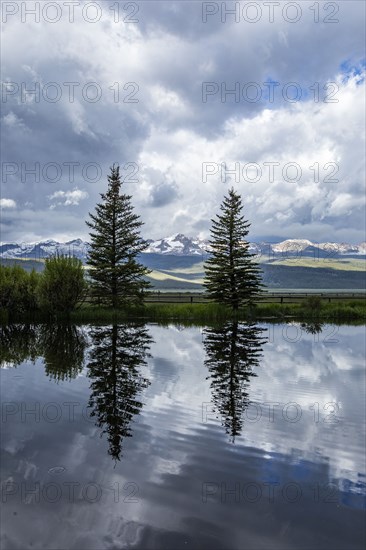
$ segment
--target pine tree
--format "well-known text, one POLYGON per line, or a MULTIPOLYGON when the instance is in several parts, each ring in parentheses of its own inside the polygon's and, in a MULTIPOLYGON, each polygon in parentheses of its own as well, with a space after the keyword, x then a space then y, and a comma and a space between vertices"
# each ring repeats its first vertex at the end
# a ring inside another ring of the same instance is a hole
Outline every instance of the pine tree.
POLYGON ((121 187, 122 183, 118 165, 113 165, 108 179, 109 183, 107 193, 101 194, 102 202, 96 205, 95 214, 90 214, 91 221, 86 222, 91 231, 90 236, 91 243, 87 262, 90 267, 90 272, 92 293, 100 297, 102 303, 116 308, 127 302, 137 304, 143 302, 144 293, 150 284, 142 278, 149 273, 148 269, 136 260, 138 256, 146 248, 147 244, 140 236, 139 231, 143 224, 134 212, 130 201, 132 197, 121 193, 121 187))
POLYGON ((254 295, 260 291, 262 285, 260 272, 258 266, 253 259, 255 255, 249 252, 249 243, 246 239, 249 232, 250 223, 243 218, 242 213, 243 206, 240 195, 231 188, 227 197, 223 201, 220 208, 222 213, 212 220, 211 237, 210 243, 211 251, 210 256, 205 264, 205 280, 204 284, 210 297, 217 302, 229 305, 233 310, 237 310, 241 305, 252 304, 254 295))

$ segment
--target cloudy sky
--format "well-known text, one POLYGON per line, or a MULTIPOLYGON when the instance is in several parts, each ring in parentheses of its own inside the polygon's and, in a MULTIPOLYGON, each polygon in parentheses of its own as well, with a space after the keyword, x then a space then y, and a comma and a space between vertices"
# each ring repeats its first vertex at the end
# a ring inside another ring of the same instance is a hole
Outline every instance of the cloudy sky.
POLYGON ((86 218, 106 188, 109 167, 117 161, 125 179, 125 191, 133 195, 133 203, 144 222, 143 237, 158 238, 177 232, 204 237, 228 187, 232 185, 243 195, 246 215, 252 223, 250 240, 301 238, 359 243, 364 240, 365 54, 365 3, 360 1, 316 2, 225 2, 153 1, 137 2, 88 1, 58 2, 2 1, 2 89, 1 112, 2 143, 1 242, 87 238, 86 218))

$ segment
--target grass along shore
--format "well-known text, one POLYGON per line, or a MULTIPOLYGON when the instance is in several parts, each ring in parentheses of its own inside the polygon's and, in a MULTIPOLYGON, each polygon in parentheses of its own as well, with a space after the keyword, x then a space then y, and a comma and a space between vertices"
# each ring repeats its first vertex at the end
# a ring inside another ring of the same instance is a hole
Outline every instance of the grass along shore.
POLYGON ((13 318, 3 311, 0 319, 4 322, 20 321, 31 319, 35 321, 55 321, 67 319, 77 323, 110 322, 118 320, 125 321, 137 319, 148 321, 193 321, 199 323, 206 323, 223 321, 231 319, 246 320, 271 320, 284 321, 290 320, 336 322, 340 323, 351 321, 366 322, 366 303, 358 300, 337 303, 325 303, 316 308, 312 307, 304 303, 284 304, 275 303, 259 304, 251 308, 243 308, 234 313, 226 307, 221 305, 212 303, 200 304, 147 304, 143 307, 119 309, 115 310, 98 306, 84 306, 71 313, 69 317, 61 315, 50 318, 39 312, 30 312, 24 315, 13 318))
POLYGON ((147 322, 188 321, 198 323, 214 323, 232 319, 257 321, 261 320, 284 321, 294 320, 303 321, 317 321, 339 323, 354 321, 361 323, 366 323, 366 299, 354 299, 329 302, 318 297, 309 297, 309 299, 294 303, 258 303, 252 307, 244 307, 235 312, 225 306, 214 303, 148 303, 141 307, 128 307, 115 310, 96 305, 84 304, 72 312, 69 316, 61 315, 50 317, 38 311, 25 313, 21 315, 13 316, 6 311, 0 309, 0 319, 2 323, 27 321, 31 320, 35 322, 60 321, 66 320, 77 323, 89 323, 137 320, 143 320, 147 322))
POLYGON ((258 304, 251 308, 243 308, 234 313, 225 306, 213 303, 196 303, 190 304, 184 303, 170 304, 148 303, 144 307, 119 310, 106 309, 101 307, 86 306, 75 311, 71 314, 71 320, 88 322, 99 321, 107 321, 117 319, 125 320, 132 319, 143 319, 147 321, 186 320, 201 322, 214 322, 227 320, 235 318, 241 320, 264 320, 269 319, 278 320, 293 319, 307 321, 314 320, 336 322, 349 321, 353 320, 366 322, 366 302, 359 299, 332 303, 322 303, 317 307, 307 303, 282 304, 276 303, 258 304))

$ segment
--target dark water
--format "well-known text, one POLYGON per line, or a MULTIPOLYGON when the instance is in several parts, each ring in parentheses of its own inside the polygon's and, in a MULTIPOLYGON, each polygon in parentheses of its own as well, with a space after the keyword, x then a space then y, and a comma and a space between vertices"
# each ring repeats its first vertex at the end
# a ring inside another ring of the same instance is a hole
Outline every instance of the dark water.
POLYGON ((2 328, 1 336, 1 489, 1 549, 182 549, 314 549, 351 550, 365 547, 365 328, 341 326, 249 325, 229 323, 217 328, 185 328, 181 326, 138 325, 96 326, 15 326, 2 328))

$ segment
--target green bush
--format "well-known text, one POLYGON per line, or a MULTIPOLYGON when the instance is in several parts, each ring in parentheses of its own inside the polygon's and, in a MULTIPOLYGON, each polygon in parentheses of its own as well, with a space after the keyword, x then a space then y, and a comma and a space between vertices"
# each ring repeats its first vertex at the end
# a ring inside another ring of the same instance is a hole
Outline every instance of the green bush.
POLYGON ((82 262, 75 257, 66 256, 58 254, 45 260, 45 268, 40 281, 39 290, 39 302, 41 309, 49 313, 57 314, 58 313, 70 313, 84 297, 86 288, 86 284, 82 262))
POLYGON ((320 297, 315 295, 314 296, 310 296, 306 299, 305 299, 303 303, 303 307, 309 310, 315 311, 319 311, 321 309, 322 305, 322 301, 320 297))
POLYGON ((42 274, 38 273, 34 269, 28 274, 28 278, 26 296, 26 305, 28 311, 34 311, 38 309, 38 291, 41 279, 42 279, 42 274))
POLYGON ((6 310, 11 314, 17 314, 27 312, 32 312, 37 309, 37 296, 40 277, 34 270, 30 273, 18 266, 0 266, 0 308, 6 310))

